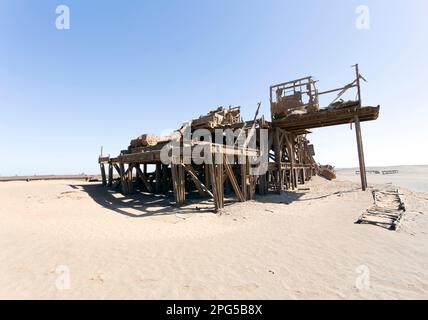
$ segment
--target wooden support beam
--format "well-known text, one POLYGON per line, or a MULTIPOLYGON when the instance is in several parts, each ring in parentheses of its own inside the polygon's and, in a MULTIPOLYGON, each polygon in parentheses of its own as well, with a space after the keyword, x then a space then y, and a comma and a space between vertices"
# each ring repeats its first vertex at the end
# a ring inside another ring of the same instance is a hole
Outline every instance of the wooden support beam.
POLYGON ((208 168, 208 172, 209 170, 211 184, 213 196, 215 209, 216 213, 220 208, 221 210, 219 203, 219 198, 217 188, 216 176, 214 166, 213 164, 205 164, 208 168))
POLYGON ((245 201, 248 200, 247 185, 247 167, 246 163, 242 163, 241 165, 240 163, 241 171, 241 190, 245 201))
POLYGON ((128 166, 127 175, 128 191, 131 195, 134 191, 133 176, 133 164, 129 164, 128 166))
POLYGON ((211 187, 210 176, 210 170, 208 165, 206 164, 204 164, 204 172, 205 184, 207 188, 210 188, 211 187))
POLYGON ((120 163, 119 165, 120 171, 120 177, 122 193, 126 195, 127 194, 129 193, 128 186, 125 175, 125 170, 124 163, 120 163))
POLYGON ((354 120, 356 133, 357 144, 359 163, 360 172, 361 186, 362 190, 366 192, 367 186, 367 180, 365 163, 363 146, 361 130, 360 121, 357 115, 356 115, 354 120))
POLYGON ((295 159, 294 142, 294 138, 292 134, 289 134, 285 135, 286 144, 288 152, 289 159, 291 167, 290 170, 290 183, 293 190, 297 187, 297 185, 296 178, 297 180, 295 169, 294 171, 295 163, 295 159))
POLYGON ((224 175, 223 164, 216 164, 218 165, 214 165, 216 169, 217 190, 218 194, 219 202, 219 208, 222 209, 224 208, 224 175))
POLYGON ((121 171, 119 166, 117 166, 119 165, 115 163, 114 166, 115 169, 119 175, 120 176, 121 175, 121 171))
POLYGON ((255 179, 256 177, 250 174, 250 169, 251 165, 248 156, 247 158, 247 187, 248 191, 247 192, 249 200, 253 200, 254 199, 255 191, 255 179))
MULTIPOLYGON (((180 205, 183 205, 185 201, 185 174, 184 167, 181 165, 179 165, 177 169, 178 169, 178 174, 180 186, 180 205)), ((182 165, 182 162, 181 163, 182 165)))
POLYGON ((162 165, 161 163, 157 163, 156 165, 155 178, 155 192, 158 193, 161 191, 161 177, 162 165))
POLYGON ((282 190, 282 172, 281 168, 282 156, 282 144, 281 137, 285 137, 284 136, 280 136, 281 134, 281 129, 277 127, 274 132, 275 136, 274 140, 275 156, 275 161, 277 165, 276 178, 276 184, 277 182, 276 189, 279 194, 282 190))
POLYGON ((198 191, 201 196, 205 196, 205 194, 209 195, 210 197, 214 197, 214 196, 211 192, 199 179, 196 174, 196 173, 193 168, 192 165, 188 164, 184 165, 185 164, 182 164, 194 183, 198 191))
POLYGON ((113 166, 110 162, 109 164, 108 179, 108 187, 112 187, 113 183, 113 166))
POLYGON ((100 163, 100 169, 102 178, 102 182, 103 186, 107 186, 106 174, 105 167, 104 163, 100 163))
POLYGON ((177 165, 173 164, 171 164, 171 175, 173 187, 175 201, 178 206, 180 201, 179 194, 179 189, 178 178, 177 165))
POLYGON ((174 195, 177 206, 180 206, 184 204, 185 200, 185 178, 184 169, 182 165, 182 161, 180 158, 180 164, 174 164, 175 160, 171 165, 171 174, 173 185, 174 195))
POLYGON ((162 165, 162 185, 163 193, 167 193, 170 189, 170 180, 169 176, 170 176, 168 173, 169 169, 168 165, 162 165))
POLYGON ((136 168, 137 174, 142 181, 144 185, 148 192, 152 193, 153 191, 153 190, 146 176, 142 171, 139 165, 137 165, 136 168))
POLYGON ((237 181, 232 169, 231 165, 228 162, 227 164, 227 159, 226 155, 223 155, 224 166, 225 166, 227 177, 228 177, 234 191, 239 200, 239 201, 244 202, 246 201, 237 181))

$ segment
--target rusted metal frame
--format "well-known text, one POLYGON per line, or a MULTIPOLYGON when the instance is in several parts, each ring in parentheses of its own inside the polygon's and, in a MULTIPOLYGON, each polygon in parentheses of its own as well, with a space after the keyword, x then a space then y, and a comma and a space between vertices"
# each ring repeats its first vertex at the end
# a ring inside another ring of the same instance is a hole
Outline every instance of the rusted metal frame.
POLYGON ((357 87, 356 83, 355 85, 350 85, 349 83, 349 85, 339 88, 326 91, 322 92, 319 92, 318 95, 322 95, 331 93, 346 90, 344 89, 349 89, 357 87))
POLYGON ((312 76, 309 76, 305 77, 298 79, 282 83, 273 85, 270 88, 271 90, 277 88, 290 84, 301 81, 306 80, 311 80, 312 78, 312 76))

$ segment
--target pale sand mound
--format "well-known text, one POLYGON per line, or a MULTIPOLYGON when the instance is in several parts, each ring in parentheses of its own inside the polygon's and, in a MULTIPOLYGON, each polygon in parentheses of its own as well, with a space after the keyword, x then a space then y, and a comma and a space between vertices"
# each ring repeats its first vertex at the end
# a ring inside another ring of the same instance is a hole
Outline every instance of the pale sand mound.
POLYGON ((41 182, 16 182, 0 183, 0 298, 73 298, 246 299, 331 298, 335 299, 368 298, 428 298, 428 195, 405 191, 407 212, 400 232, 393 232, 375 226, 354 224, 363 211, 373 204, 371 192, 360 192, 356 183, 338 181, 328 182, 319 177, 307 185, 311 190, 259 198, 260 202, 236 203, 228 206, 221 217, 206 210, 207 204, 191 204, 179 210, 167 205, 164 199, 136 196, 125 198, 118 194, 110 193, 98 184, 65 181, 41 182), (70 288, 64 291, 61 280, 60 271, 70 269, 70 288))

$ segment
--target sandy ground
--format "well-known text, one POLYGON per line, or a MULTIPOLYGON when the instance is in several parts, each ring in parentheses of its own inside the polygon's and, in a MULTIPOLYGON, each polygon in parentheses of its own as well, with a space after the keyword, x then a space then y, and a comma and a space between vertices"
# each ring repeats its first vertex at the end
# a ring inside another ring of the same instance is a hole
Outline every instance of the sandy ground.
POLYGON ((0 298, 37 299, 123 299, 345 299, 428 298, 428 194, 404 191, 408 210, 399 233, 370 225, 353 224, 363 211, 372 205, 371 192, 360 192, 356 183, 343 181, 328 182, 318 177, 306 186, 311 190, 264 197, 244 204, 236 203, 228 205, 222 217, 207 210, 212 206, 206 203, 192 203, 179 210, 168 205, 168 200, 141 196, 126 197, 107 191, 99 184, 68 181, 10 182, 0 183, 0 298))

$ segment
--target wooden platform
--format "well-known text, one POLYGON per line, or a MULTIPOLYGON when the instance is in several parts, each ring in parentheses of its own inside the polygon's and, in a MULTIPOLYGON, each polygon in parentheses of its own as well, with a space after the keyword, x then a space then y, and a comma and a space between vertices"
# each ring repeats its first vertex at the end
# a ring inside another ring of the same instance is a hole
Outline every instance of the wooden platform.
POLYGON ((318 111, 302 114, 292 114, 287 117, 275 120, 272 123, 273 126, 282 128, 288 131, 306 130, 315 128, 339 125, 353 123, 356 114, 361 122, 376 120, 379 115, 380 106, 374 107, 364 107, 358 108, 357 105, 343 108, 333 109, 322 109, 318 111))

